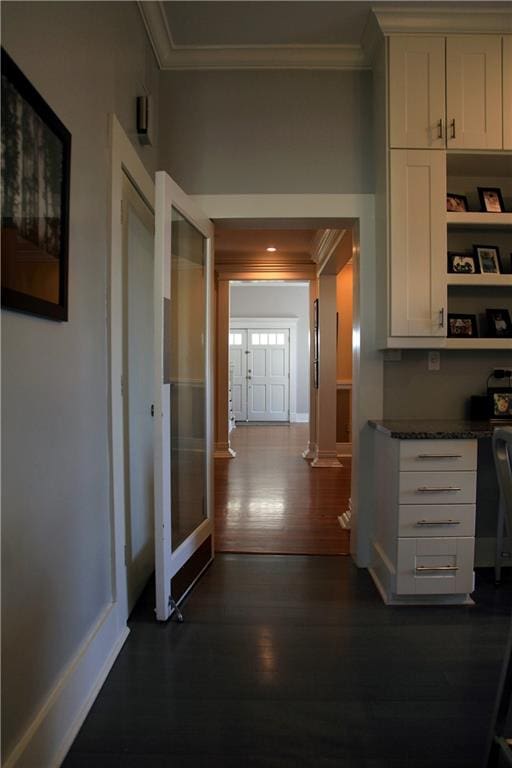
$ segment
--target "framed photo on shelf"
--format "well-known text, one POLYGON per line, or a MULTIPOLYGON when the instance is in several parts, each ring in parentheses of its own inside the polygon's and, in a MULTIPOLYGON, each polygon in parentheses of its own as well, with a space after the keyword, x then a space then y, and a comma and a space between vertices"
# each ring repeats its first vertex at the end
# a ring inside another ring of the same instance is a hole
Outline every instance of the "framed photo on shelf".
POLYGON ((502 270, 498 247, 489 245, 475 245, 473 246, 477 264, 478 264, 481 274, 500 274, 502 270))
POLYGON ((479 265, 476 254, 464 254, 448 252, 448 273, 463 274, 477 274, 479 271, 479 265))
POLYGON ((512 389, 493 389, 488 393, 489 403, 489 412, 491 420, 512 420, 512 389))
POLYGON ((453 338, 478 338, 478 333, 476 315, 458 314, 448 314, 448 337, 453 338))
POLYGON ((2 244, 1 293, 2 306, 11 309, 59 321, 66 321, 68 317, 68 250, 71 135, 51 108, 4 50, 1 53, 2 130, 1 135, 2 169, 1 240, 2 244))
POLYGON ((505 212, 505 208, 503 199, 501 189, 497 188, 477 187, 482 211, 496 213, 505 212))
POLYGON ((494 338, 508 338, 512 337, 512 324, 509 312, 506 308, 488 308, 486 310, 487 326, 488 336, 494 338))
POLYGON ((447 212, 466 212, 469 210, 467 198, 466 196, 456 194, 452 193, 447 193, 446 200, 446 208, 447 212))

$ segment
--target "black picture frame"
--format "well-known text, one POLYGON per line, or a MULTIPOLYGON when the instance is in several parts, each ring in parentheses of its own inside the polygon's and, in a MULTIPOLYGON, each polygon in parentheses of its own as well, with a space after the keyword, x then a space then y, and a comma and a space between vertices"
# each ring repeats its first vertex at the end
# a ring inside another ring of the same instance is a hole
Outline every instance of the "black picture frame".
POLYGON ((496 420, 503 421, 501 420, 512 421, 512 388, 494 388, 488 392, 488 407, 489 417, 492 421, 496 420))
POLYGON ((2 47, 1 54, 2 80, 2 204, 1 208, 2 264, 2 279, 1 302, 3 307, 58 321, 66 321, 68 317, 68 267, 71 134, 58 117, 2 47))
POLYGON ((448 314, 447 335, 450 338, 478 338, 478 330, 476 318, 476 315, 460 314, 448 314))
POLYGON ((512 324, 509 311, 505 308, 486 308, 487 330, 487 335, 492 338, 512 338, 512 324))
POLYGON ((313 385, 315 389, 319 389, 319 300, 318 298, 313 301, 313 377, 313 385))
POLYGON ((475 254, 448 252, 448 273, 453 274, 478 274, 480 270, 478 260, 475 254))
POLYGON ((457 212, 457 213, 469 211, 468 201, 466 196, 452 193, 448 192, 446 196, 446 211, 449 212, 457 212))
POLYGON ((477 187, 482 212, 497 213, 505 212, 505 208, 501 190, 500 188, 477 187))
POLYGON ((473 247, 476 262, 479 267, 480 274, 502 274, 502 266, 498 247, 493 245, 481 245, 475 244, 473 247), (488 268, 492 266, 496 267, 494 269, 488 268))

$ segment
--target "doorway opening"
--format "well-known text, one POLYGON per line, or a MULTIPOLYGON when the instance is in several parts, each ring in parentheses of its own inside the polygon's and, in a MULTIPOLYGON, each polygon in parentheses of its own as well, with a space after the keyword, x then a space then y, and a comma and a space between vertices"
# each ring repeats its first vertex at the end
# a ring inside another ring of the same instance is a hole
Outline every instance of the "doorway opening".
POLYGON ((347 280, 339 291, 337 274, 351 258, 351 236, 341 245, 347 229, 327 228, 323 222, 292 223, 288 220, 250 228, 217 226, 215 259, 217 308, 216 449, 221 421, 226 432, 225 450, 216 452, 215 483, 215 537, 217 552, 300 554, 349 554, 351 533, 339 521, 349 508, 351 475, 350 436, 336 423, 346 416, 346 409, 337 403, 349 384, 347 371, 344 382, 339 382, 341 359, 345 365, 352 348, 352 306, 337 306, 346 300, 347 280), (324 293, 322 305, 325 328, 321 346, 318 319, 319 288, 329 282, 332 302, 324 293), (331 401, 331 414, 318 435, 320 398, 331 401), (338 346, 347 333, 350 338, 342 356, 338 346), (344 454, 343 464, 337 458, 338 449, 344 454), (332 443, 329 457, 326 448, 328 439, 332 443), (323 386, 319 385, 319 364, 323 386))

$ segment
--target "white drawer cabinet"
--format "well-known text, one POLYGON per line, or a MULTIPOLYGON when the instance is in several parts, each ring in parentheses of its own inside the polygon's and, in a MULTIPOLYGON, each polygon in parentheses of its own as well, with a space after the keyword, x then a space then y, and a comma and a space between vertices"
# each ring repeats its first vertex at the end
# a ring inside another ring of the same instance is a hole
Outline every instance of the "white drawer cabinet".
POLYGON ((395 604, 416 602, 425 603, 464 603, 469 601, 469 594, 473 589, 474 543, 476 495, 477 440, 400 440, 376 431, 376 515, 373 548, 374 560, 371 573, 386 603, 395 604))

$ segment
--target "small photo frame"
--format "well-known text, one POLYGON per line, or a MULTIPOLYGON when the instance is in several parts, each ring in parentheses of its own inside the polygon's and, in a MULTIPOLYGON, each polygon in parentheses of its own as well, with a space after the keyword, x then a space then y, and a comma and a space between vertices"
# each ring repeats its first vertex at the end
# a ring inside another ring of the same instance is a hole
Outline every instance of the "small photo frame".
POLYGON ((482 211, 485 212, 496 213, 505 212, 505 208, 503 199, 501 189, 497 188, 477 187, 482 211))
POLYGON ((452 193, 447 193, 446 200, 446 208, 447 212, 466 212, 469 210, 467 198, 466 196, 456 194, 452 193))
POLYGON ((494 389, 488 393, 489 403, 489 411, 491 420, 512 420, 512 389, 494 389))
POLYGON ((478 338, 478 332, 476 320, 476 315, 458 314, 448 314, 448 337, 453 338, 478 338))
POLYGON ((448 252, 448 273, 463 274, 475 274, 479 273, 479 264, 476 253, 474 254, 464 254, 448 252))
POLYGON ((506 308, 488 308, 486 310, 487 326, 488 336, 494 338, 508 338, 512 337, 512 324, 509 312, 506 308))
POLYGON ((501 267, 501 262, 498 247, 490 245, 474 245, 473 247, 476 261, 482 274, 500 274, 502 270, 501 267))

